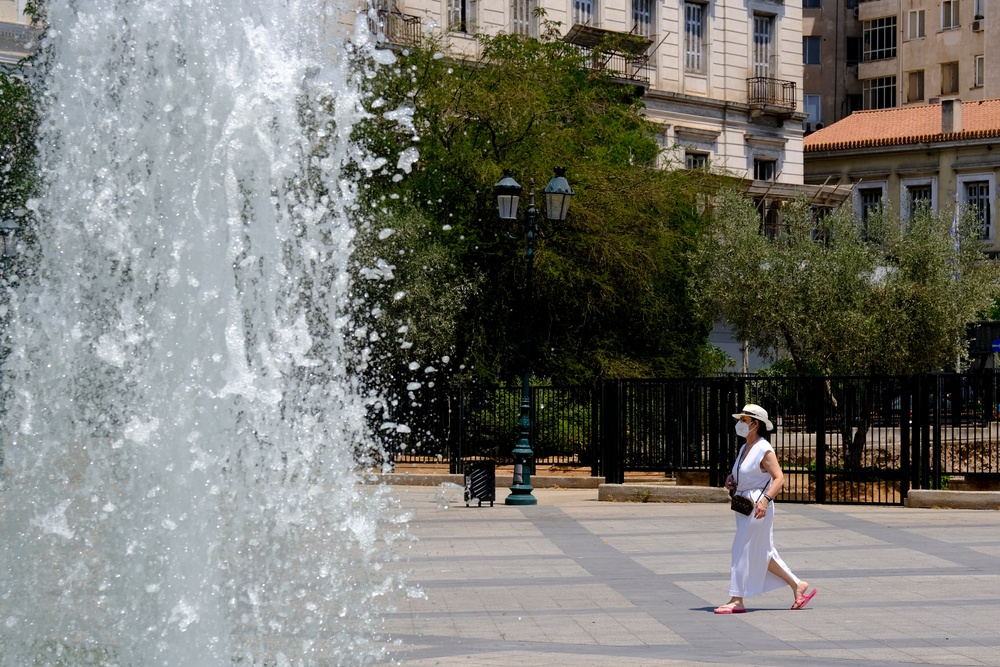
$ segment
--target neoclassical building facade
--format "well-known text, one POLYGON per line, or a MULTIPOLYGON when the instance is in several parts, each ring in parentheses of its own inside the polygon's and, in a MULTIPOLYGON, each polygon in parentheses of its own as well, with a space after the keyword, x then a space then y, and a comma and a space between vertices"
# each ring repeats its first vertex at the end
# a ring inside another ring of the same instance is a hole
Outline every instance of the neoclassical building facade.
POLYGON ((800 3, 777 0, 379 0, 371 27, 388 46, 399 47, 414 43, 428 32, 446 33, 453 57, 476 57, 476 34, 514 33, 537 36, 542 19, 558 23, 563 40, 587 51, 627 34, 620 51, 594 60, 595 66, 606 69, 623 84, 638 87, 649 118, 659 125, 666 156, 664 166, 696 168, 711 166, 748 180, 799 185, 803 183, 802 42, 802 12, 800 3))

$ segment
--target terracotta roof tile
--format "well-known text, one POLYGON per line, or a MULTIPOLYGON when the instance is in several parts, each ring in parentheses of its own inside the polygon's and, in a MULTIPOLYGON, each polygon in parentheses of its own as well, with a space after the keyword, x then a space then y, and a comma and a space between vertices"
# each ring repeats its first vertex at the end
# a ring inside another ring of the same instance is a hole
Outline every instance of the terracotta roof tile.
POLYGON ((1000 99, 982 101, 962 102, 962 132, 942 133, 942 110, 940 104, 855 112, 842 120, 806 136, 803 141, 803 150, 807 152, 924 143, 993 137, 1000 137, 1000 99))

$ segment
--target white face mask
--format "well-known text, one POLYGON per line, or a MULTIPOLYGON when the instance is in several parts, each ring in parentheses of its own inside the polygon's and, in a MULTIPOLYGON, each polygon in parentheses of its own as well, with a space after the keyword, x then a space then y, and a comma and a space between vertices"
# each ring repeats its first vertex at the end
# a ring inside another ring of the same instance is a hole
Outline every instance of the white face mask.
POLYGON ((736 422, 735 428, 736 434, 740 437, 747 437, 749 433, 750 429, 749 424, 742 421, 736 422))

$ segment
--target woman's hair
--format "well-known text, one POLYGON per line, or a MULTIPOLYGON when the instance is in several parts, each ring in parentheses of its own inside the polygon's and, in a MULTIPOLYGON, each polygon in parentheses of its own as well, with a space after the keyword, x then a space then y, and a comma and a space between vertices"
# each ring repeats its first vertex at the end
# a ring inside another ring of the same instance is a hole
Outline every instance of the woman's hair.
POLYGON ((758 419, 752 418, 752 420, 758 424, 758 433, 767 433, 768 431, 766 424, 762 421, 758 419))

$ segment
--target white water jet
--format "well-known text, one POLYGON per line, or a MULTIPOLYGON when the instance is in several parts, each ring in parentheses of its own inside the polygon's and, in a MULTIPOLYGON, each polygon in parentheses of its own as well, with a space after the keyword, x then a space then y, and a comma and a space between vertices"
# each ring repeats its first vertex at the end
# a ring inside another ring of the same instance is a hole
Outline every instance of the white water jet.
POLYGON ((357 379, 366 360, 351 342, 364 327, 352 318, 348 269, 354 233, 350 220, 357 185, 341 174, 352 153, 348 132, 362 111, 345 54, 331 56, 336 11, 320 0, 50 0, 43 61, 42 194, 32 203, 35 238, 10 302, 7 330, 13 341, 4 361, 3 484, 0 490, 0 665, 170 666, 371 664, 383 651, 376 637, 380 594, 399 584, 379 571, 392 530, 384 493, 358 484, 356 455, 368 447, 366 392, 357 379))

